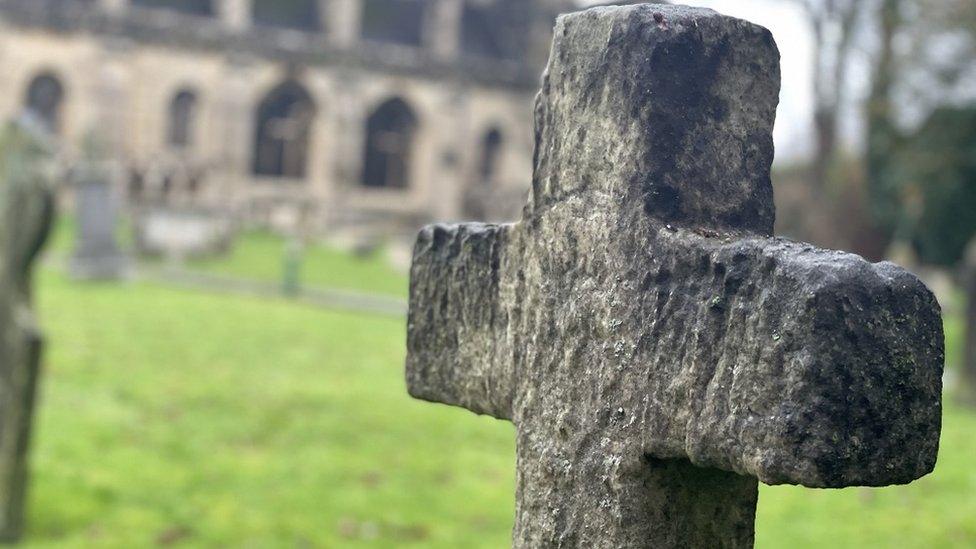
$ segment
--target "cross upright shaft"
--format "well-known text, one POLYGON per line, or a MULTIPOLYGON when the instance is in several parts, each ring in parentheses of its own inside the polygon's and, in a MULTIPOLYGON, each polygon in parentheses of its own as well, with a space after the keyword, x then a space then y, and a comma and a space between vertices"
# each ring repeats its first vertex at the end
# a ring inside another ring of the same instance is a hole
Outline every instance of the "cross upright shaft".
POLYGON ((889 263, 874 265, 852 255, 772 238, 771 135, 779 87, 779 56, 770 33, 760 27, 705 10, 668 6, 597 8, 561 17, 536 113, 536 162, 532 196, 520 224, 436 226, 423 230, 414 253, 408 333, 407 382, 413 396, 515 421, 518 445, 518 506, 513 542, 516 547, 751 547, 758 481, 824 487, 908 483, 934 468, 941 418, 942 329, 937 302, 917 278, 889 263))

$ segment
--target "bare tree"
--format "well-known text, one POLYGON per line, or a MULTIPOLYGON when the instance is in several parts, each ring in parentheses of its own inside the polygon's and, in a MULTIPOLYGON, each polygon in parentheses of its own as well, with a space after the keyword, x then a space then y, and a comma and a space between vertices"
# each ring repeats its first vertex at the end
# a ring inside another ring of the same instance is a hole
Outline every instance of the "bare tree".
POLYGON ((815 156, 813 162, 813 181, 818 192, 826 187, 831 167, 836 158, 838 148, 840 111, 846 101, 847 75, 862 0, 798 0, 804 8, 810 23, 814 40, 814 93, 815 103, 813 119, 816 140, 815 156))
POLYGON ((956 101, 976 102, 976 23, 976 3, 971 0, 902 0, 907 3, 904 23, 909 46, 904 57, 907 93, 923 114, 940 104, 956 101))
MULTIPOLYGON (((883 218, 897 217, 898 203, 902 197, 897 196, 888 188, 890 177, 888 171, 899 136, 895 120, 894 93, 899 63, 895 50, 895 40, 904 22, 903 16, 904 0, 880 0, 877 7, 876 17, 878 25, 879 43, 874 62, 870 92, 866 104, 866 127, 865 160, 866 174, 876 210, 883 218)), ((896 238, 905 235, 890 235, 896 238)), ((899 223, 889 222, 895 226, 899 223)))
POLYGON ((866 132, 865 153, 866 175, 878 219, 895 239, 912 240, 912 225, 904 194, 907 190, 899 188, 891 162, 897 155, 901 136, 899 122, 924 120, 938 107, 951 103, 976 101, 976 3, 971 0, 874 0, 869 13, 877 40, 872 59, 871 87, 865 105, 866 132))

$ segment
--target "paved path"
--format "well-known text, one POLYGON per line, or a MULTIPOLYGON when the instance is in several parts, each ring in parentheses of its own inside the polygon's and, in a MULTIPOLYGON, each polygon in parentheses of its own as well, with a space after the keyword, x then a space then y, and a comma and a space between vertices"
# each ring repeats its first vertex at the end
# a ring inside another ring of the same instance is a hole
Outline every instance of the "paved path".
POLYGON ((280 284, 251 280, 172 267, 153 268, 139 267, 136 276, 140 279, 187 288, 200 289, 214 292, 282 298, 325 308, 401 317, 405 316, 407 309, 407 300, 394 297, 334 289, 303 287, 295 296, 286 296, 280 284))

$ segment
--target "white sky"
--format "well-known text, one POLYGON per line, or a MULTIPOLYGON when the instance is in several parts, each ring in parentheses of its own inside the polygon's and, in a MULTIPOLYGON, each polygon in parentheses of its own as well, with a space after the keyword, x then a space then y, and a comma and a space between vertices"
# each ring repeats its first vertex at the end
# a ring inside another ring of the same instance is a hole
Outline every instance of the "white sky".
POLYGON ((781 52, 783 84, 780 99, 780 104, 774 136, 776 141, 778 162, 796 160, 809 155, 812 143, 810 119, 813 107, 812 78, 813 43, 810 31, 801 8, 797 3, 787 0, 680 0, 684 4, 710 8, 724 14, 748 20, 766 27, 773 33, 781 52))

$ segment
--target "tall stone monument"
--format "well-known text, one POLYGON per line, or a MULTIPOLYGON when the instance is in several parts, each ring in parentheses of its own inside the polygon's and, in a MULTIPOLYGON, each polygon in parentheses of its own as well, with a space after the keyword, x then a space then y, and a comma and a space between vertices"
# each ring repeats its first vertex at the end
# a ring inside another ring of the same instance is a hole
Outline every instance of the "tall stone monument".
POLYGON ((772 132, 780 80, 778 51, 770 33, 761 27, 703 9, 644 5, 600 8, 561 17, 536 110, 536 161, 531 198, 518 225, 432 226, 421 231, 413 259, 408 332, 407 383, 412 396, 515 422, 517 433, 517 511, 512 544, 517 547, 751 547, 759 482, 823 488, 906 484, 930 472, 935 465, 941 424, 941 379, 945 355, 938 302, 917 278, 896 266, 773 237, 772 132))
POLYGON ((87 280, 113 280, 122 278, 126 275, 129 265, 128 258, 122 253, 117 240, 118 206, 113 187, 113 165, 104 143, 93 133, 87 137, 83 147, 83 157, 72 170, 71 181, 74 190, 75 212, 77 227, 76 248, 71 259, 70 271, 73 278, 87 280))
POLYGON ((45 241, 51 225, 54 212, 53 192, 45 168, 49 153, 41 141, 22 126, 12 125, 6 128, 0 138, 0 289, 0 542, 16 541, 21 535, 27 479, 27 457, 36 389, 40 370, 41 335, 31 312, 31 267, 45 241))

